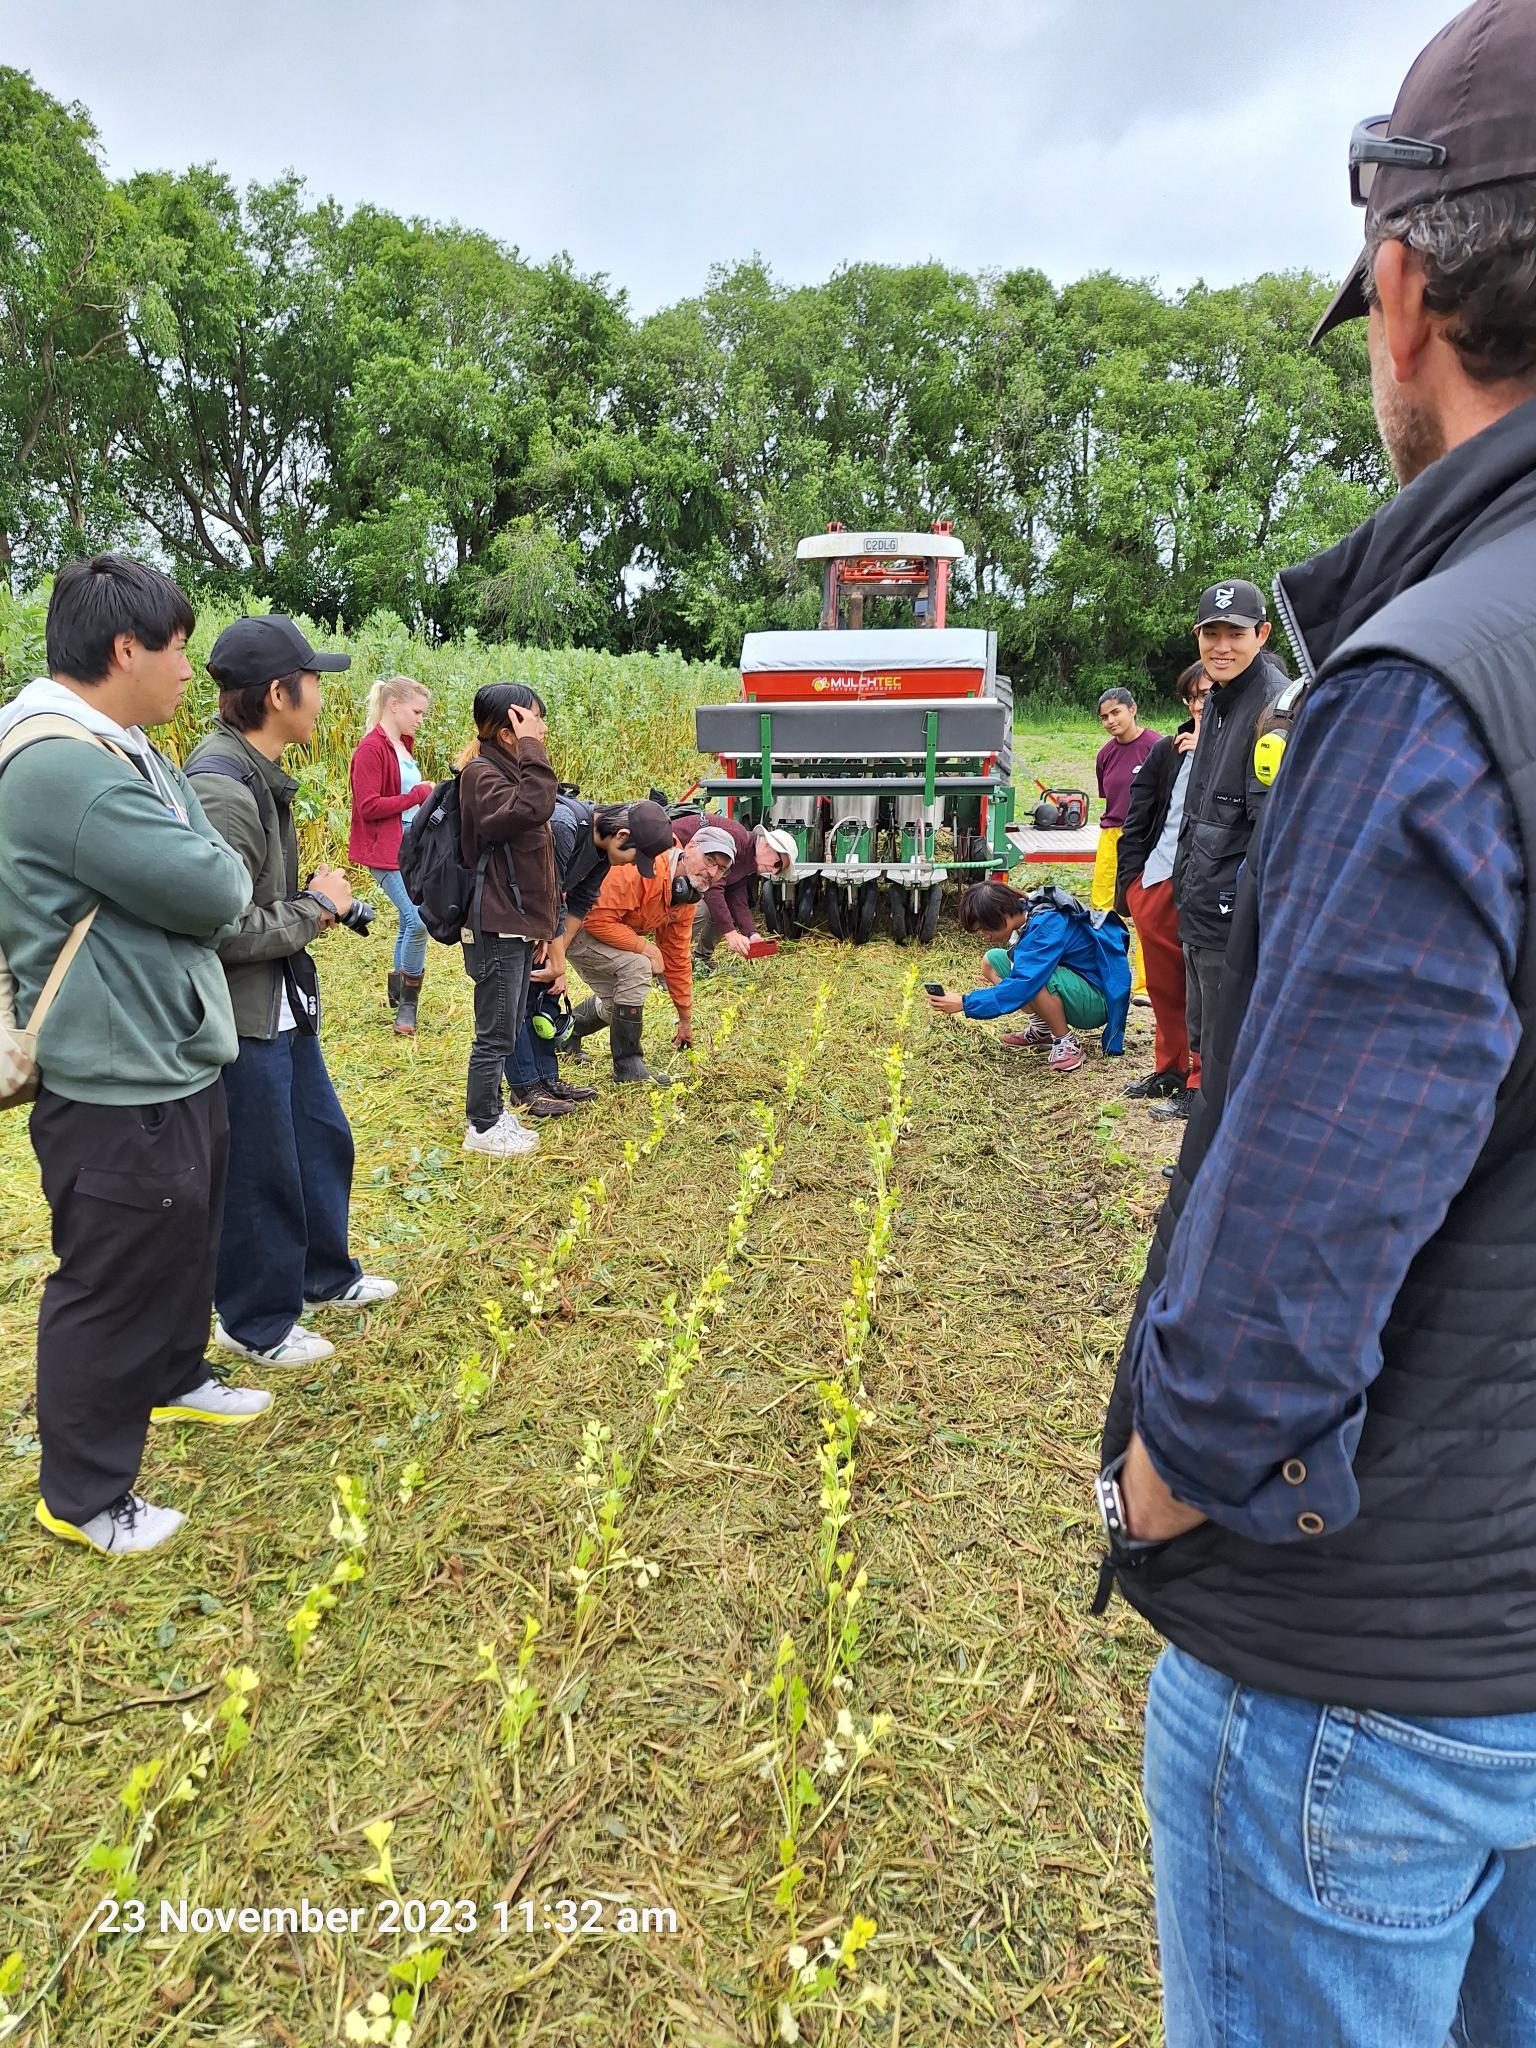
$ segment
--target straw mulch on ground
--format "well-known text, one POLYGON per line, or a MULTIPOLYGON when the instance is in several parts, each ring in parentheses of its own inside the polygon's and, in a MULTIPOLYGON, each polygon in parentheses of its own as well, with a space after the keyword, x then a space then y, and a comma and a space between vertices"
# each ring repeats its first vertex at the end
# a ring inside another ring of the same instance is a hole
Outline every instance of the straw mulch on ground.
MULTIPOLYGON (((339 933, 323 944, 329 1056, 357 1135, 356 1247, 403 1286, 386 1311, 342 1321, 330 1365, 278 1376, 271 1416, 240 1432, 154 1431, 142 1487, 192 1518, 166 1553, 110 1563, 56 1544, 35 1527, 30 1338, 48 1247, 22 1115, 0 1128, 0 1312, 10 1450, 0 1487, 1 1953, 20 1951, 6 1995, 20 2042, 75 2048, 307 2047, 407 2027, 412 2048, 804 2042, 1104 2048, 1159 2039, 1144 1826, 1137 1792, 1141 1695, 1154 1644, 1126 1609, 1088 1617, 1097 1548, 1090 1491, 1099 1420, 1171 1148, 1118 1095, 1148 1050, 1140 1011, 1131 1056, 1059 1080, 985 1028, 932 1019, 918 997, 906 1035, 909 1108, 891 1170, 899 1200, 867 1355, 845 1544, 867 1574, 854 1653, 827 1683, 819 1384, 839 1375, 850 1268, 868 1233, 869 1129, 888 1096, 883 1058, 913 955, 815 940, 701 985, 702 1080, 648 1156, 621 1164, 654 1128, 644 1091, 619 1092, 544 1130, 540 1157, 496 1167, 459 1153, 468 989, 453 957, 435 948, 415 1046, 393 1040, 382 995, 387 944, 339 933), (580 1622, 568 1570, 593 1497, 578 1475, 585 1425, 623 1455, 654 1415, 666 1295, 685 1305, 721 1254, 758 1103, 775 1107, 825 981, 830 1015, 699 1359, 624 1501, 622 1548, 580 1622), (786 1635, 808 1693, 790 1764, 809 1772, 793 1923, 776 1902, 784 1827, 771 1679, 786 1635), (605 1195, 537 1321, 520 1310, 520 1259, 542 1260, 581 1183, 602 1173, 605 1195), (364 1908, 346 1931, 161 1927, 162 1906, 292 1908, 364 1908), (288 1624, 308 1592, 352 1559, 298 1664, 288 1624), (504 1712, 530 1615, 538 1625, 524 1679, 536 1698, 518 1735, 504 1712), (106 1931, 98 1901, 114 1889, 143 1905, 145 1928, 106 1931), (417 1936, 398 1900, 449 1901, 417 1936), (334 1514, 342 1480, 359 1482, 359 1529, 334 1514), (707 1048, 727 1005, 740 1013, 724 1045, 707 1048), (480 1676, 491 1645, 505 1690, 480 1676)), ((966 987, 975 957, 952 933, 919 959, 923 977, 966 987)), ((655 997, 649 1052, 664 1054, 670 1008, 655 997)))

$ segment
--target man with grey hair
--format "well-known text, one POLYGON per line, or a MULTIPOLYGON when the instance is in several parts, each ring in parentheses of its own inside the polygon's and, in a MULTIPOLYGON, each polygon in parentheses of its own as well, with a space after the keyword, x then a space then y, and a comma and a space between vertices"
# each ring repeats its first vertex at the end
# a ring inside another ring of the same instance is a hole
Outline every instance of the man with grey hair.
POLYGON ((694 929, 694 971, 708 973, 716 947, 723 940, 728 950, 741 958, 749 957, 751 940, 757 935, 752 899, 758 880, 766 876, 783 882, 792 875, 797 849, 795 839, 786 831, 760 825, 749 828, 732 816, 696 811, 673 819, 673 830, 678 843, 686 845, 700 829, 727 832, 734 848, 732 862, 722 878, 707 890, 694 929))
POLYGON ((1349 151, 1352 197, 1366 208, 1365 250, 1318 332, 1366 315, 1377 421, 1404 489, 1356 534, 1278 581, 1277 608, 1309 687, 1303 710, 1286 691, 1263 738, 1272 789, 1237 899, 1197 1102, 1121 1361, 1097 1492, 1107 1543, 1099 1606, 1116 1585, 1169 1642, 1151 1681, 1145 1748, 1169 2048, 1236 2048, 1292 2042, 1356 2048, 1525 2048, 1536 2036, 1536 952, 1530 861, 1536 830, 1536 17, 1532 0, 1476 0, 1420 54, 1390 116, 1360 123, 1349 151))

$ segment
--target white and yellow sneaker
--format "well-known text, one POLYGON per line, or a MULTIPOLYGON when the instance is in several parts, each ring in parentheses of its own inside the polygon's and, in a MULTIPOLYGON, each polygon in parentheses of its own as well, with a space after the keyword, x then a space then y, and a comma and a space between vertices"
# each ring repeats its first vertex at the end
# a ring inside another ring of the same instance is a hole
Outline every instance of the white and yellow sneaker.
POLYGON ((34 1511, 39 1524, 62 1539, 89 1547, 104 1555, 146 1552, 158 1548, 176 1534, 186 1521, 184 1513, 157 1506, 129 1491, 98 1514, 77 1525, 51 1513, 40 1498, 34 1511))
POLYGON ((206 1381, 165 1404, 152 1407, 149 1417, 152 1423, 182 1422, 198 1424, 237 1426, 249 1423, 272 1406, 273 1397, 270 1391, 233 1386, 211 1373, 206 1381))

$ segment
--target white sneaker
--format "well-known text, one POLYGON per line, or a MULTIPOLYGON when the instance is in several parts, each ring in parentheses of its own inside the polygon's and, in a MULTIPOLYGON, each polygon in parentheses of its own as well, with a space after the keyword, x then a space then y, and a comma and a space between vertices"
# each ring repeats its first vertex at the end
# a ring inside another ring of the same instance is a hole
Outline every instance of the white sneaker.
POLYGON ((228 1333, 220 1320, 215 1321, 213 1340, 216 1347, 256 1363, 277 1367, 300 1367, 315 1364, 333 1355, 335 1347, 326 1339, 296 1323, 277 1345, 266 1350, 259 1350, 242 1344, 228 1333))
POLYGON ((498 1123, 486 1131, 479 1131, 472 1125, 467 1125, 463 1148, 466 1152, 480 1154, 496 1160, 531 1154, 540 1148, 538 1134, 523 1126, 519 1120, 504 1111, 498 1123))
POLYGON ((151 1407, 150 1422, 186 1422, 221 1425, 240 1425, 253 1420, 272 1405, 273 1396, 269 1391, 229 1385, 212 1375, 206 1381, 164 1405, 151 1407))
POLYGON ((369 1307, 392 1299, 398 1293, 398 1283, 382 1276, 363 1273, 340 1295, 319 1300, 305 1299, 304 1308, 311 1310, 333 1307, 369 1307))
POLYGON ((39 1524, 64 1540, 82 1544, 104 1554, 151 1551, 169 1540, 185 1524, 186 1516, 179 1511, 156 1506, 130 1491, 99 1513, 78 1525, 52 1514, 40 1498, 34 1512, 39 1524))

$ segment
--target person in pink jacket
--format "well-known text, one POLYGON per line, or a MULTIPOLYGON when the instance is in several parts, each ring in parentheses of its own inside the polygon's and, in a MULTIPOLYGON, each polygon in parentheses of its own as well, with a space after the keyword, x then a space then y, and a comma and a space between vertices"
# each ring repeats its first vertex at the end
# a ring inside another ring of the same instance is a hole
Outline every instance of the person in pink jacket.
POLYGON ((427 934, 416 907, 406 893, 398 868, 402 836, 420 802, 431 794, 432 784, 421 777, 414 758, 415 736, 431 704, 430 693, 412 677, 398 675, 374 682, 367 703, 368 728, 350 759, 352 806, 349 861, 368 869, 399 915, 399 926, 388 983, 388 998, 395 1011, 394 1033, 414 1037, 427 953, 427 934))

